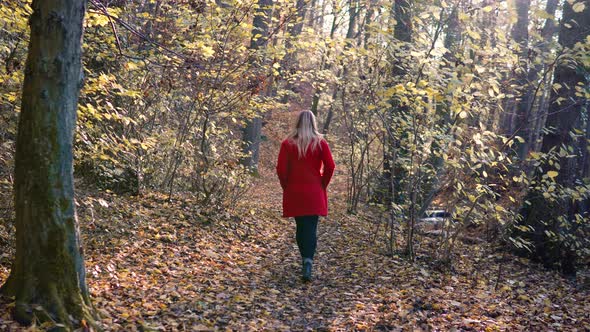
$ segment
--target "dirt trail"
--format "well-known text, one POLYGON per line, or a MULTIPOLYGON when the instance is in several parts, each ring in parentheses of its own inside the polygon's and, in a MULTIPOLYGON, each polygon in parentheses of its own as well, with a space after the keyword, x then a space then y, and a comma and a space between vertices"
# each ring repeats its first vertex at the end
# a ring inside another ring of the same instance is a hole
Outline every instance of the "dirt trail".
MULTIPOLYGON (((480 249, 466 246, 464 256, 457 257, 456 272, 443 273, 433 269, 423 257, 415 263, 384 255, 382 240, 373 241, 374 224, 359 216, 349 216, 344 213, 344 187, 346 179, 340 168, 330 188, 330 216, 322 220, 319 229, 319 241, 313 282, 305 283, 300 280, 300 263, 294 237, 294 222, 280 217, 281 192, 273 167, 280 138, 278 134, 263 144, 263 166, 244 202, 231 214, 215 216, 215 222, 205 222, 197 214, 197 207, 188 196, 168 203, 165 195, 153 193, 140 197, 119 197, 102 193, 81 193, 80 202, 95 202, 81 204, 79 212, 86 253, 89 286, 107 331, 205 331, 209 330, 328 331, 412 331, 420 330, 491 331, 590 330, 589 293, 575 290, 559 276, 521 263, 517 260, 502 263, 492 259, 474 266, 471 259, 480 249), (504 264, 504 278, 498 291, 493 291, 498 263, 504 264), (96 203, 99 197, 108 203, 108 207, 96 203)), ((0 332, 21 330, 9 319, 9 300, 3 299, 0 309, 0 332)), ((3 263, 0 267, 0 283, 6 277, 9 266, 3 263)), ((288 125, 286 118, 278 125, 288 125)))

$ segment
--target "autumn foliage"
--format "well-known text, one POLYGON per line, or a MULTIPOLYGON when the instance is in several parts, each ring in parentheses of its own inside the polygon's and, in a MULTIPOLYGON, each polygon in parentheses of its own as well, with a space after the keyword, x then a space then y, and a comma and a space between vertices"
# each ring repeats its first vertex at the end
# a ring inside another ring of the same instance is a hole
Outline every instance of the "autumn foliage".
MULTIPOLYGON (((589 101, 590 3, 586 0, 434 0, 255 0, 121 1, 89 0, 84 23, 82 70, 73 152, 76 204, 91 301, 98 317, 94 327, 78 319, 72 324, 81 329, 101 328, 107 331, 324 330, 394 331, 401 330, 511 331, 516 330, 590 330, 590 236, 590 114, 589 101), (329 216, 320 222, 317 267, 319 277, 310 284, 300 283, 293 221, 280 217, 281 189, 274 170, 278 151, 299 110, 312 109, 336 159, 336 172, 329 193, 329 216)), ((0 7, 0 283, 8 278, 15 253, 15 153, 30 32, 27 22, 33 10, 28 0, 6 0, 0 7)), ((15 297, 0 297, 0 331, 23 329, 13 319, 15 297)), ((31 330, 62 327, 57 318, 34 314, 31 330)))

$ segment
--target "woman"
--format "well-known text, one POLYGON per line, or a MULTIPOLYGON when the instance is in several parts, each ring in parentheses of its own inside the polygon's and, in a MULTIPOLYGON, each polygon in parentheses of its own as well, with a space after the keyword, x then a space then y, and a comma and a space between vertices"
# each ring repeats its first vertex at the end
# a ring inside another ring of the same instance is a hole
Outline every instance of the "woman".
POLYGON ((295 128, 281 144, 276 170, 283 190, 283 217, 294 217, 296 221, 296 239, 302 259, 302 276, 305 281, 310 281, 312 272, 312 265, 317 243, 317 225, 319 216, 327 216, 327 194, 326 190, 334 171, 335 165, 328 144, 317 130, 317 126, 314 114, 309 111, 303 111, 298 114, 295 128))

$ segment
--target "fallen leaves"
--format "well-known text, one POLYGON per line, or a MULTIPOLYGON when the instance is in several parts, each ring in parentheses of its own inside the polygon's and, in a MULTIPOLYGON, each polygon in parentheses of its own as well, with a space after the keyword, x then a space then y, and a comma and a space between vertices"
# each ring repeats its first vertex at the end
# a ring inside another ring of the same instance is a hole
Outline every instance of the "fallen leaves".
MULTIPOLYGON (((318 252, 315 264, 315 279, 310 285, 300 282, 298 253, 294 240, 294 223, 279 217, 280 197, 277 193, 278 184, 268 180, 273 174, 263 174, 246 204, 235 210, 243 212, 237 216, 221 217, 213 222, 205 222, 194 212, 189 195, 169 203, 158 193, 150 193, 138 199, 90 193, 80 199, 80 221, 85 245, 89 287, 105 331, 191 331, 248 330, 301 331, 305 330, 332 331, 357 330, 361 331, 438 330, 457 331, 582 330, 590 328, 590 304, 587 290, 577 290, 556 274, 515 261, 504 262, 506 277, 494 291, 497 265, 493 259, 474 267, 470 255, 458 256, 454 273, 443 273, 424 260, 415 263, 384 255, 379 245, 368 241, 372 226, 357 216, 344 215, 340 200, 332 201, 332 215, 320 223, 318 252), (473 269, 478 269, 478 277, 474 283, 473 269)), ((17 329, 9 315, 10 300, 4 299, 0 319, 0 330, 17 329)), ((3 259, 0 265, 0 280, 5 280, 10 266, 3 259)), ((465 246, 462 250, 474 252, 476 247, 465 246)))

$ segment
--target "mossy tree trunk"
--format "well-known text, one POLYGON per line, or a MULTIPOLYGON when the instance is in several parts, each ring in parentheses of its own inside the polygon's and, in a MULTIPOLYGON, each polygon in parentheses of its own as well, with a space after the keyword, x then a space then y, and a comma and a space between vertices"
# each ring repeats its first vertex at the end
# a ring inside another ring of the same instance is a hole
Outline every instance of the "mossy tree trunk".
POLYGON ((73 170, 73 155, 72 148, 78 98, 81 82, 81 56, 82 26, 86 5, 85 0, 32 0, 33 13, 30 18, 30 37, 17 139, 15 163, 16 255, 13 262, 10 276, 2 287, 2 293, 15 297, 14 317, 20 323, 29 324, 35 320, 54 322, 64 330, 76 327, 92 325, 94 316, 85 279, 85 271, 74 201, 73 170))

